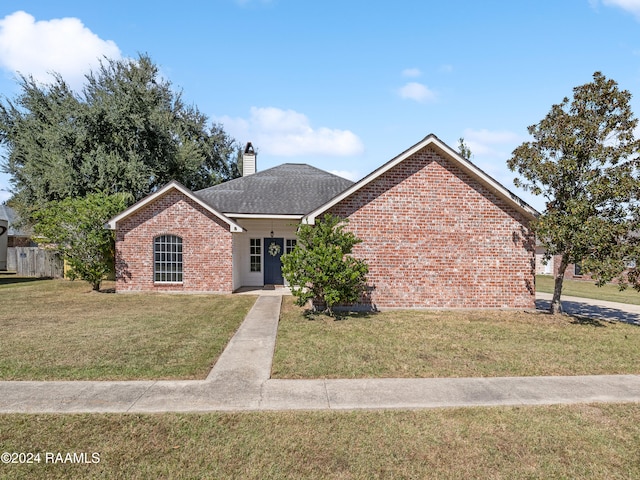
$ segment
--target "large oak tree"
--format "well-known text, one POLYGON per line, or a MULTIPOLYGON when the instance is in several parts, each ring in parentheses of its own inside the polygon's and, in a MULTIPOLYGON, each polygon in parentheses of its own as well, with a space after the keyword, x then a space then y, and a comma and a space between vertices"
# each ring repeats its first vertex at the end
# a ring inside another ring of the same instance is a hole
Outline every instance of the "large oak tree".
POLYGON ((616 82, 596 71, 592 82, 573 88, 573 99, 564 98, 561 103, 554 105, 544 119, 527 129, 533 138, 516 148, 508 162, 509 169, 520 174, 515 184, 546 199, 546 210, 532 225, 538 240, 546 249, 547 259, 558 254, 560 261, 555 278, 555 287, 550 309, 552 313, 562 312, 560 300, 565 271, 569 264, 581 263, 600 285, 617 277, 623 287, 629 279, 637 285, 635 270, 628 277, 626 270, 638 252, 638 202, 640 186, 638 172, 640 144, 633 135, 637 124, 630 107, 631 93, 619 88, 616 82))
POLYGON ((160 75, 158 68, 147 55, 141 55, 136 59, 113 60, 103 59, 99 69, 86 75, 86 83, 80 93, 73 92, 60 75, 54 74, 51 84, 41 84, 26 75, 19 78, 20 92, 15 98, 0 100, 0 143, 5 149, 3 170, 10 174, 14 193, 13 203, 26 219, 49 202, 81 197, 97 192, 104 194, 127 193, 134 202, 174 178, 192 189, 204 188, 235 176, 236 143, 219 125, 211 123, 195 106, 185 104, 180 93, 173 89, 171 83, 160 75))

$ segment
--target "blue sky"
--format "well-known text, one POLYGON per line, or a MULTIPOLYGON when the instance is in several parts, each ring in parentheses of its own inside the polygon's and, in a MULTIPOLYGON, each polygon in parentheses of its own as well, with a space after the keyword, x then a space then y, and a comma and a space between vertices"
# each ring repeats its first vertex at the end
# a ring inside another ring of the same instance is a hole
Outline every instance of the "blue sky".
MULTIPOLYGON (((553 104, 572 94, 572 87, 589 82, 594 71, 601 71, 633 94, 632 109, 640 115, 640 0, 434 1, 322 0, 227 0, 166 2, 49 0, 22 1, 4 0, 0 5, 0 95, 11 98, 17 94, 16 70, 46 81, 48 71, 59 71, 69 83, 80 88, 84 74, 103 55, 118 59, 147 52, 187 101, 195 105, 242 143, 251 141, 258 150, 258 170, 286 162, 308 163, 353 179, 360 178, 433 132, 453 148, 463 136, 473 152, 472 161, 540 210, 545 207, 541 200, 516 190, 505 162, 514 148, 527 139, 527 126, 542 120, 553 104)), ((0 201, 8 199, 9 177, 0 174, 0 201)))

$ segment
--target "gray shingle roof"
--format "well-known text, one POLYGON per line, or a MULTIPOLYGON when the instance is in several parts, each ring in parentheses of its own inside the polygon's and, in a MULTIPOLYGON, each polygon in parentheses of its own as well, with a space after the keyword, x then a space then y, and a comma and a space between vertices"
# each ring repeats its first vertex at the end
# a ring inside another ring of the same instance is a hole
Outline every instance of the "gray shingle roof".
POLYGON ((229 181, 218 185, 194 192, 194 194, 217 210, 223 213, 289 215, 303 215, 312 211, 325 203, 352 185, 351 181, 305 164, 286 163, 254 174, 229 181))

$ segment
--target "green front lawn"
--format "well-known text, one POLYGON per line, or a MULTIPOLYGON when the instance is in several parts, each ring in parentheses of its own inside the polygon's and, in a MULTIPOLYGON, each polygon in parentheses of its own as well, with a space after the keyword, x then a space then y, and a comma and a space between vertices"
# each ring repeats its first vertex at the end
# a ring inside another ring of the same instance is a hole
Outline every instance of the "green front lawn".
POLYGON ((124 478, 129 479, 169 478, 174 479, 423 479, 502 479, 565 478, 627 479, 640 477, 637 446, 640 442, 640 404, 448 409, 412 411, 308 412, 282 412, 206 414, 116 415, 0 415, 0 442, 2 452, 41 452, 41 464, 0 464, 0 479, 124 478), (99 454, 99 464, 45 464, 46 452, 99 454))
MULTIPOLYGON (((120 380, 143 379, 191 379, 204 378, 255 301, 255 297, 222 295, 118 294, 92 292, 88 283, 57 280, 22 279, 3 275, 0 280, 0 380, 120 380)), ((105 282, 105 288, 112 286, 105 282)))
MULTIPOLYGON (((639 327, 618 323, 580 323, 571 318, 513 311, 393 311, 367 315, 354 315, 338 321, 322 316, 306 318, 290 297, 284 299, 272 372, 274 378, 450 377, 606 374, 640 373, 637 359, 640 331, 639 327)), ((92 292, 87 284, 80 282, 0 278, 0 380, 50 380, 73 379, 100 380, 204 378, 247 313, 255 298, 245 296, 201 295, 108 294, 92 292)))
POLYGON ((529 376, 542 375, 639 374, 640 368, 637 358, 640 341, 640 327, 622 323, 582 322, 570 317, 518 311, 390 311, 367 315, 352 315, 340 320, 320 315, 305 318, 304 310, 294 305, 292 298, 284 298, 272 371, 273 378, 454 377, 529 376))
MULTIPOLYGON (((127 478, 357 479, 394 478, 639 478, 640 466, 634 446, 640 444, 640 403, 528 407, 444 409, 412 411, 283 412, 131 415, 109 414, 63 415, 0 415, 0 452, 39 452, 40 464, 0 464, 0 479, 127 478), (48 459, 76 453, 99 464, 46 463, 48 459)), ((275 377, 441 376, 604 373, 635 373, 640 328, 627 325, 576 323, 570 318, 518 312, 440 312, 400 311, 347 317, 339 322, 325 317, 306 318, 290 297, 284 299, 274 366, 275 377)), ((0 379, 202 378, 248 311, 255 298, 242 296, 126 294, 92 293, 86 284, 61 281, 7 280, 0 279, 0 379)))
MULTIPOLYGON (((587 281, 565 280, 563 283, 562 296, 571 296, 631 304, 640 305, 640 293, 632 288, 621 291, 617 285, 608 284, 598 288, 592 281, 587 281)), ((540 292, 553 293, 554 287, 554 280, 553 276, 545 275, 538 275, 536 278, 536 290, 540 292)))

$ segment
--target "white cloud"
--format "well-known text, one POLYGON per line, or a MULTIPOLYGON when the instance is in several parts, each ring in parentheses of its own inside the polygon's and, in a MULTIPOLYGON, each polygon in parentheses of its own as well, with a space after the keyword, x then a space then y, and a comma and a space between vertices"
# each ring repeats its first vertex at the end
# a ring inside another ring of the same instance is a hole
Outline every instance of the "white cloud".
POLYGON ((10 199, 12 196, 11 192, 5 189, 1 188, 0 189, 0 204, 10 199))
POLYGON ((293 110, 284 110, 273 107, 260 108, 252 106, 248 119, 225 117, 218 118, 230 135, 242 141, 251 141, 261 153, 282 156, 326 155, 333 156, 341 156, 356 155, 362 153, 364 149, 362 142, 357 135, 348 130, 333 129, 325 127, 313 128, 307 116, 293 110))
POLYGON ((51 80, 50 73, 57 72, 74 88, 79 88, 90 69, 97 66, 100 59, 105 56, 114 59, 121 58, 121 53, 114 41, 101 39, 76 18, 67 18, 38 21, 31 15, 23 11, 18 11, 0 20, 0 67, 10 71, 33 76, 37 81, 46 82, 51 80))
POLYGON ((500 159, 505 159, 509 157, 511 152, 517 145, 523 141, 523 138, 514 132, 504 131, 491 131, 487 129, 473 130, 475 129, 465 129, 463 136, 465 142, 474 156, 489 156, 500 159))
MULTIPOLYGON (((601 0, 603 5, 608 6, 617 7, 622 9, 632 14, 640 21, 640 0, 601 0)), ((597 7, 597 0, 588 0, 592 7, 597 7)))
POLYGON ((361 174, 357 171, 337 170, 330 170, 330 173, 355 182, 361 178, 361 174))
POLYGON ((398 94, 399 94, 401 98, 413 100, 421 103, 425 103, 436 100, 436 93, 423 84, 415 82, 409 82, 398 90, 398 94))
POLYGON ((422 73, 418 68, 409 68, 402 71, 402 76, 407 77, 412 77, 414 78, 419 77, 423 74, 422 73))
MULTIPOLYGON (((509 171, 506 166, 506 162, 515 148, 526 139, 516 133, 504 130, 496 131, 485 129, 465 129, 463 137, 472 154, 471 161, 481 169, 509 189, 513 188, 513 180, 516 175, 509 171)), ((531 201, 530 196, 525 198, 527 202, 531 201)), ((523 192, 518 193, 520 196, 523 192)), ((534 207, 538 207, 537 203, 534 207)))

